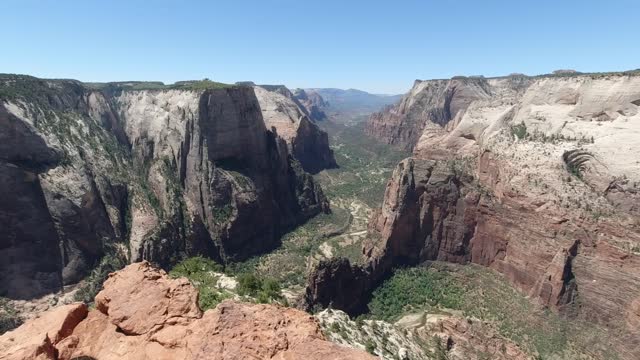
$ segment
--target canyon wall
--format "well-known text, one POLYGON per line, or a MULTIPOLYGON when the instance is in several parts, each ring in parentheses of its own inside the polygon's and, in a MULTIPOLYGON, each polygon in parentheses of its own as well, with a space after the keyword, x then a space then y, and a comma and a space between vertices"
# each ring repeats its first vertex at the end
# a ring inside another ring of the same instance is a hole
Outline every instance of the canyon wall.
POLYGON ((313 121, 320 121, 328 119, 325 111, 329 106, 329 105, 318 92, 311 90, 295 89, 293 94, 296 100, 306 109, 309 116, 313 121))
MULTIPOLYGON (((367 134, 383 142, 405 150, 412 150, 415 146, 427 127, 438 129, 460 116, 472 102, 491 97, 494 90, 487 79, 480 77, 457 77, 449 80, 428 80, 424 81, 416 80, 412 88, 398 103, 388 106, 381 111, 371 115, 365 129, 367 134)), ((524 77, 513 77, 507 85, 500 90, 510 93, 519 91, 529 83, 531 79, 524 77)))
POLYGON ((321 263, 309 279, 307 301, 359 313, 366 304, 367 294, 396 267, 436 260, 463 264, 474 263, 492 268, 501 273, 517 288, 542 306, 616 332, 614 346, 623 360, 640 357, 640 214, 638 210, 640 187, 640 147, 636 141, 640 136, 640 77, 635 74, 597 74, 590 75, 529 78, 521 76, 493 79, 474 78, 419 82, 398 106, 372 117, 367 131, 389 143, 414 150, 414 156, 399 164, 388 184, 382 206, 370 221, 368 242, 363 251, 365 266, 353 266, 341 260, 321 263))
POLYGON ((330 148, 327 133, 319 128, 314 121, 320 120, 313 112, 313 106, 309 104, 304 105, 285 86, 255 86, 254 90, 258 99, 267 128, 275 128, 279 136, 285 140, 289 148, 289 152, 299 161, 305 171, 316 173, 324 169, 337 167, 333 152, 330 148))
POLYGON ((73 80, 42 80, 26 76, 4 75, 0 78, 0 134, 3 150, 1 161, 2 197, 0 220, 6 230, 0 237, 0 296, 27 298, 58 290, 64 285, 78 282, 107 254, 114 254, 132 261, 147 260, 166 266, 185 256, 202 254, 222 261, 238 260, 277 246, 282 232, 329 208, 321 189, 290 154, 288 145, 275 131, 266 129, 259 103, 252 87, 228 86, 200 89, 128 90, 118 86, 94 88, 73 80))

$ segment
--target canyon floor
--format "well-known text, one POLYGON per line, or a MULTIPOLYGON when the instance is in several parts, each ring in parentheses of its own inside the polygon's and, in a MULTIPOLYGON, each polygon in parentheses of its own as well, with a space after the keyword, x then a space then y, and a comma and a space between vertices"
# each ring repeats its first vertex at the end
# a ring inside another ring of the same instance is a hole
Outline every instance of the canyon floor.
POLYGON ((410 155, 385 145, 363 135, 361 122, 349 127, 336 122, 327 121, 319 125, 329 134, 331 145, 338 163, 338 168, 324 170, 315 175, 316 180, 320 183, 331 205, 332 214, 320 214, 285 235, 282 239, 282 244, 275 251, 255 257, 243 262, 231 264, 229 268, 235 273, 254 272, 258 275, 278 280, 291 298, 302 295, 308 271, 320 260, 338 257, 345 257, 356 263, 361 260, 362 244, 366 237, 368 222, 375 208, 382 201, 386 184, 397 162, 410 155))

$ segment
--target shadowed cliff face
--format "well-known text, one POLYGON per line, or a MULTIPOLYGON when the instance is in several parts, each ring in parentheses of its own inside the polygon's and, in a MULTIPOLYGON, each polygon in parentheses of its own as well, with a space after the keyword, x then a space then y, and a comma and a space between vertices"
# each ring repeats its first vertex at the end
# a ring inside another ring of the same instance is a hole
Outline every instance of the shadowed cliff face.
MULTIPOLYGON (((0 273, 1 278, 0 295, 18 298, 26 298, 60 290, 62 285, 79 280, 102 255, 102 237, 115 238, 114 232, 92 176, 81 168, 82 179, 72 195, 66 197, 55 191, 50 185, 48 174, 58 168, 70 165, 67 152, 61 147, 52 146, 50 141, 36 126, 56 132, 62 131, 63 125, 53 128, 53 123, 61 120, 52 113, 66 109, 87 116, 87 106, 81 86, 75 82, 60 84, 58 89, 42 88, 43 83, 33 78, 20 79, 3 79, 2 94, 3 104, 0 108, 0 133, 2 152, 0 176, 0 190, 3 194, 0 209, 4 231, 0 237, 1 258, 0 273), (31 105, 3 102, 11 99, 17 99, 27 93, 31 96, 31 105), (17 86, 22 93, 9 92, 17 86)), ((72 179, 64 179, 60 184, 67 187, 72 179)))
POLYGON ((16 297, 22 298, 59 290, 62 285, 60 273, 60 251, 53 220, 47 209, 45 198, 39 182, 37 174, 8 163, 1 163, 0 168, 0 198, 2 199, 0 207, 0 224, 2 231, 0 238, 0 273, 2 277, 0 284, 0 294, 6 295, 11 294, 16 297))
POLYGON ((3 260, 0 266, 0 296, 27 298, 58 290, 64 285, 80 281, 107 252, 127 257, 132 261, 145 259, 167 266, 184 256, 202 254, 224 261, 241 259, 277 246, 281 233, 329 207, 321 189, 301 167, 275 130, 267 131, 253 89, 246 87, 230 87, 210 90, 100 91, 89 89, 75 81, 52 81, 20 76, 5 75, 0 80, 0 135, 2 150, 0 177, 4 194, 0 210, 0 220, 8 230, 0 236, 3 260))
POLYGON ((325 102, 321 95, 315 91, 306 91, 303 89, 295 89, 293 94, 296 100, 301 104, 308 114, 309 118, 314 121, 319 121, 326 120, 327 116, 325 112, 329 105, 327 102, 325 102))
POLYGON ((285 86, 255 86, 254 90, 262 111, 262 115, 267 128, 275 127, 279 135, 285 140, 290 152, 300 163, 304 170, 314 174, 324 169, 337 167, 333 152, 329 146, 328 135, 314 123, 320 119, 313 115, 313 107, 305 102, 301 102, 285 86))

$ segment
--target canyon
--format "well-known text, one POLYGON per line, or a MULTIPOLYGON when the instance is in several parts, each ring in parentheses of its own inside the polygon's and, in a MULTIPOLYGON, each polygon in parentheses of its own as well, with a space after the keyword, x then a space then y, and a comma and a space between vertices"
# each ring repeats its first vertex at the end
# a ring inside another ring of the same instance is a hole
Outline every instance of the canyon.
POLYGON ((321 358, 448 359, 615 358, 629 360, 640 357, 640 149, 640 76, 638 71, 590 74, 563 72, 540 76, 470 77, 417 81, 403 98, 334 89, 288 89, 282 85, 222 84, 207 80, 168 84, 145 82, 87 83, 71 80, 48 80, 19 75, 0 75, 0 226, 0 294, 31 310, 24 325, 0 337, 1 358, 112 358, 135 354, 140 358, 238 358, 321 358), (91 285, 81 299, 97 308, 92 310, 69 299, 91 285), (253 280, 254 294, 240 289, 253 280), (42 296, 39 305, 23 305, 42 296), (188 271, 164 273, 179 267, 188 271))
POLYGON ((296 90, 301 102, 321 111, 323 115, 321 119, 328 119, 334 122, 353 125, 366 120, 371 113, 378 111, 385 106, 394 104, 402 97, 399 95, 394 95, 374 94, 356 89, 316 88, 298 89, 296 90))

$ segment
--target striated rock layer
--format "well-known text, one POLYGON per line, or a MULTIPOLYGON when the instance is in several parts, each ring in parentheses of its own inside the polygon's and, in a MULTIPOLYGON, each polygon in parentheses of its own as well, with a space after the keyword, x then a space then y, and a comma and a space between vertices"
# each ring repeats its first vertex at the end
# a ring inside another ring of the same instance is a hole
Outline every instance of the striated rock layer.
POLYGON ((225 261, 245 258, 276 246, 282 232, 329 208, 321 189, 293 158, 285 141, 273 130, 267 130, 259 102, 252 88, 240 86, 216 86, 208 88, 165 88, 153 90, 132 90, 122 85, 89 86, 73 80, 44 80, 18 75, 1 75, 0 86, 0 203, 0 297, 28 298, 59 290, 64 285, 79 282, 106 253, 133 261, 145 259, 166 266, 183 256, 201 254, 225 261))
POLYGON ((411 150, 416 144, 427 124, 444 125, 455 118, 459 113, 463 112, 473 101, 489 97, 490 91, 489 85, 484 78, 456 78, 449 80, 438 80, 416 81, 412 89, 396 104, 388 106, 380 112, 372 114, 365 128, 367 134, 384 142, 406 150, 411 150))
POLYGON ((225 301, 214 309, 203 312, 197 306, 198 292, 186 279, 170 279, 164 271, 153 268, 146 262, 132 264, 120 271, 111 274, 102 291, 95 297, 96 309, 88 311, 85 304, 71 304, 51 310, 0 337, 0 359, 7 360, 38 359, 70 359, 89 358, 105 360, 114 359, 343 359, 374 359, 367 353, 339 346, 325 340, 315 319, 304 312, 275 305, 262 305, 225 301))
POLYGON ((372 218, 369 227, 369 241, 364 250, 365 266, 354 266, 339 260, 323 263, 310 275, 306 301, 355 312, 362 310, 368 294, 395 266, 416 264, 428 260, 481 264, 502 273, 517 288, 542 305, 615 332, 612 342, 622 360, 640 358, 640 326, 637 308, 640 297, 640 214, 638 210, 640 187, 640 148, 636 140, 640 134, 640 77, 633 74, 606 75, 529 78, 519 76, 497 79, 460 79, 419 82, 398 107, 387 111, 389 123, 378 115, 373 117, 369 130, 388 128, 388 142, 414 148, 414 156, 399 164, 388 184, 382 206, 372 218), (386 122, 382 128, 375 125, 377 121, 386 122))

